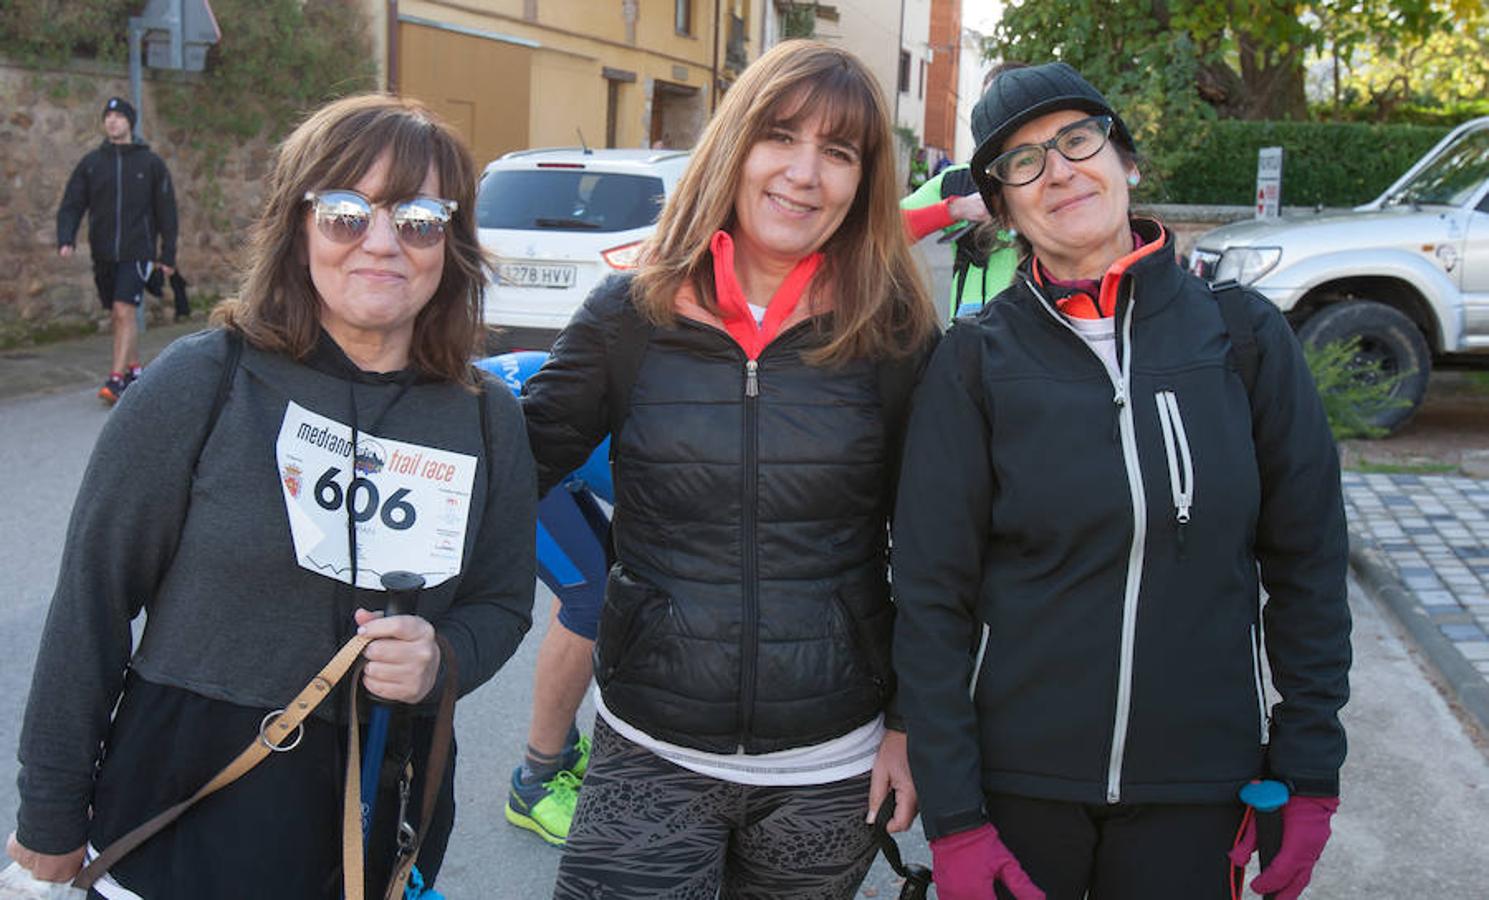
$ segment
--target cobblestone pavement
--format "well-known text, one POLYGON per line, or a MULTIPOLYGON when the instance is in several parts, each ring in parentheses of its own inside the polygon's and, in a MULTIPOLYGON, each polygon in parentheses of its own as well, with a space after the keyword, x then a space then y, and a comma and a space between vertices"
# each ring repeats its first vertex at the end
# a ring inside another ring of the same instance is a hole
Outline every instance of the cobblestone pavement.
POLYGON ((1373 543, 1394 568, 1407 592, 1439 633, 1489 682, 1489 482, 1458 476, 1344 473, 1343 480, 1347 514, 1353 531, 1373 543))

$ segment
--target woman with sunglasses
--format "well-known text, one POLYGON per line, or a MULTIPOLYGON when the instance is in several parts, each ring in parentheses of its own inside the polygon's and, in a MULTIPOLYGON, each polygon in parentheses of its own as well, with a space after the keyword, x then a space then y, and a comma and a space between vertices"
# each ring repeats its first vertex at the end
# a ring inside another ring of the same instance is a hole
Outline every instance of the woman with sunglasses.
POLYGON ((594 654, 598 713, 590 760, 561 862, 555 897, 695 897, 852 898, 872 861, 875 844, 866 820, 893 790, 898 801, 892 831, 909 826, 915 803, 897 721, 885 714, 893 696, 886 541, 897 449, 912 380, 937 332, 934 310, 914 267, 897 208, 892 134, 875 77, 852 54, 815 42, 788 40, 753 62, 726 96, 701 138, 634 277, 613 279, 597 288, 557 340, 548 363, 526 384, 523 402, 544 489, 577 466, 611 430, 616 494, 613 528, 616 562, 610 571, 594 654))
POLYGON ((1328 838, 1346 743, 1337 713, 1347 699, 1350 656, 1345 527, 1335 446, 1299 346, 1278 310, 1255 293, 1232 293, 1238 328, 1228 328, 1221 295, 1176 265, 1172 236, 1159 222, 1130 215, 1130 191, 1140 178, 1131 132, 1103 96, 1068 65, 1053 63, 1002 72, 974 108, 973 174, 997 222, 1015 229, 1026 245, 1017 280, 972 319, 958 320, 940 345, 915 396, 895 517, 896 661, 911 759, 941 899, 1019 897, 1228 899, 1232 891, 1230 849, 1242 864, 1254 839, 1237 792, 1255 778, 1283 781, 1292 795, 1281 811, 1282 850, 1253 887, 1296 898, 1328 838), (1263 653, 1281 701, 1269 709, 1263 689, 1263 653))
MULTIPOLYGON (((356 632, 372 638, 361 685, 373 701, 411 704, 412 715, 388 736, 390 776, 376 793, 366 864, 369 894, 382 895, 400 820, 418 825, 435 702, 452 670, 461 694, 485 682, 505 662, 531 624, 536 477, 520 412, 506 387, 480 381, 468 363, 477 346, 483 261, 472 216, 476 168, 454 132, 413 101, 368 94, 335 102, 314 114, 281 144, 253 232, 241 294, 213 312, 214 329, 178 340, 127 395, 105 425, 80 491, 41 644, 20 743, 20 810, 8 852, 44 881, 70 880, 87 857, 202 786, 249 743, 356 632), (383 616, 382 574, 396 570, 417 572, 426 581, 414 615, 383 616), (399 803, 402 761, 414 758, 410 806, 399 803), (144 609, 149 618, 131 654, 130 623, 144 609)), ((347 678, 277 752, 122 858, 93 890, 104 897, 341 897, 342 839, 342 806, 347 678)), ((453 820, 453 770, 447 766, 417 862, 426 884, 436 877, 453 820)))

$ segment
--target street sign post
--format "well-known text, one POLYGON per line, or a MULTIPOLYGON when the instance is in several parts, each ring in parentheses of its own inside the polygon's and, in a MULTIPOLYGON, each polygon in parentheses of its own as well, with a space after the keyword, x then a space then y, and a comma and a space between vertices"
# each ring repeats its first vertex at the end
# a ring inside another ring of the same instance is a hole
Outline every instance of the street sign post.
POLYGON ((1258 158, 1255 218, 1261 219, 1271 219, 1280 217, 1280 201, 1282 185, 1283 159, 1283 147, 1267 147, 1259 149, 1258 158))
POLYGON ((142 88, 142 60, 153 68, 166 68, 190 71, 204 70, 207 48, 220 40, 221 32, 207 0, 150 0, 141 16, 129 18, 129 63, 133 105, 143 121, 142 88))

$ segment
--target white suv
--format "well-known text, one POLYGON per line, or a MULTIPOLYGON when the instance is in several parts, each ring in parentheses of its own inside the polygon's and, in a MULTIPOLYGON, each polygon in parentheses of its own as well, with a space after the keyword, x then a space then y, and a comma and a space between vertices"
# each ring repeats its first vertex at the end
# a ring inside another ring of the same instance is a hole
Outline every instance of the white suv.
POLYGON ((485 323, 500 327, 492 350, 547 349, 593 287, 611 273, 634 268, 642 242, 651 234, 664 199, 672 192, 689 159, 686 151, 564 148, 515 151, 487 165, 478 190, 477 219, 481 244, 497 258, 484 297, 485 323))
POLYGON ((1286 313, 1304 343, 1325 344, 1340 339, 1359 338, 1358 359, 1376 364, 1384 374, 1401 376, 1393 393, 1406 404, 1373 415, 1371 424, 1390 430, 1403 425, 1424 399, 1432 364, 1489 368, 1489 117, 1480 117, 1454 129, 1376 199, 1349 212, 1234 223, 1200 236, 1193 257, 1195 274, 1214 280, 1234 279, 1255 288, 1286 313))

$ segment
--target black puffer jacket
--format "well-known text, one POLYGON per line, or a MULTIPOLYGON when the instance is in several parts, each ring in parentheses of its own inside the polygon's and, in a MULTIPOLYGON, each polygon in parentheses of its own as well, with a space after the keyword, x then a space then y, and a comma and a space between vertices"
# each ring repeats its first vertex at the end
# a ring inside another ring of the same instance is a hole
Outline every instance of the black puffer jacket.
MULTIPOLYGON (((774 340, 758 358, 758 396, 747 396, 746 355, 725 331, 681 318, 674 327, 654 329, 639 369, 614 454, 617 498, 614 532, 618 563, 611 570, 596 646, 596 674, 609 710, 653 737, 705 751, 760 753, 808 745, 846 734, 884 709, 893 692, 889 653, 893 612, 886 572, 886 525, 892 489, 887 460, 900 428, 883 420, 876 367, 867 361, 831 369, 807 365, 801 354, 821 344, 811 322, 793 327, 774 340)), ((613 279, 597 288, 555 343, 549 362, 526 384, 523 405, 544 491, 580 463, 607 433, 614 409, 608 388, 606 350, 617 342, 623 317, 639 315, 629 304, 629 280, 613 279)))

